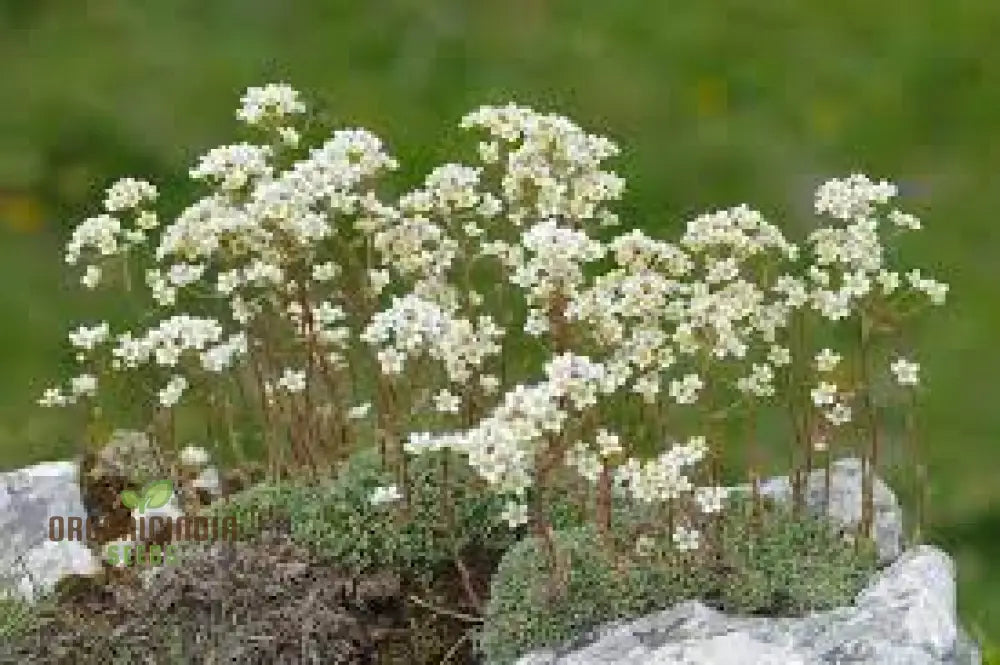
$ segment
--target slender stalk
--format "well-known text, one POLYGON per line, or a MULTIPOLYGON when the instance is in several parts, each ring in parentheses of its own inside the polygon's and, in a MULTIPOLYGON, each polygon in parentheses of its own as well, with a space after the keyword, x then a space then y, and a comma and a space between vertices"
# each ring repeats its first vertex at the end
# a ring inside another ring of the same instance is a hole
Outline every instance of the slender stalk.
POLYGON ((749 478, 751 486, 754 526, 758 526, 758 521, 762 513, 760 490, 760 453, 758 445, 756 431, 757 421, 756 404, 752 403, 750 408, 750 412, 747 421, 747 438, 749 462, 749 478))
POLYGON ((860 375, 860 387, 863 398, 863 406, 867 420, 869 439, 869 447, 863 457, 862 498, 862 517, 860 527, 863 535, 870 538, 873 524, 874 501, 873 494, 873 477, 876 471, 879 459, 879 433, 876 410, 873 404, 871 386, 868 367, 871 337, 868 327, 869 322, 866 313, 862 310, 859 321, 860 361, 859 369, 860 375))
POLYGON ((602 466, 598 482, 597 508, 596 519, 599 533, 606 542, 610 537, 612 505, 611 488, 611 475, 610 466, 608 460, 602 458, 602 466))
POLYGON ((916 510, 912 538, 914 544, 920 544, 927 524, 927 508, 928 486, 926 466, 923 461, 916 419, 917 396, 915 391, 911 391, 909 398, 909 408, 906 415, 906 434, 910 450, 915 463, 916 477, 916 510))

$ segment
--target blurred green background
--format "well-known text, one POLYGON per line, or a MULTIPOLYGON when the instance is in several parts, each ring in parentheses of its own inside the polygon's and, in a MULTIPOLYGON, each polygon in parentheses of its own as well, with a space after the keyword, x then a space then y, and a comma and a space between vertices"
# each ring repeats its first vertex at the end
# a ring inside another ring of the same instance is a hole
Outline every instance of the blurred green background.
POLYGON ((900 182, 908 208, 922 216, 926 227, 905 245, 910 261, 953 285, 948 304, 915 333, 928 391, 920 416, 932 472, 932 538, 958 557, 964 620, 1000 640, 1000 570, 991 566, 1000 553, 999 412, 997 408, 1000 241, 995 211, 1000 210, 1000 3, 977 0, 845 0, 837 3, 742 0, 655 2, 632 0, 449 0, 74 0, 3 0, 0 4, 0 317, 0 469, 67 455, 81 438, 71 422, 33 405, 42 388, 59 378, 66 331, 73 323, 98 319, 96 296, 82 294, 61 263, 61 245, 71 224, 98 209, 104 187, 121 174, 147 176, 176 198, 186 169, 203 149, 231 140, 238 97, 248 85, 285 80, 321 103, 343 125, 366 126, 382 136, 414 177, 440 161, 459 158, 450 150, 459 116, 478 105, 512 100, 569 116, 592 131, 613 137, 624 149, 617 166, 630 185, 622 210, 628 223, 674 235, 686 219, 707 209, 747 202, 794 235, 809 225, 812 188, 824 178, 860 170, 900 182))

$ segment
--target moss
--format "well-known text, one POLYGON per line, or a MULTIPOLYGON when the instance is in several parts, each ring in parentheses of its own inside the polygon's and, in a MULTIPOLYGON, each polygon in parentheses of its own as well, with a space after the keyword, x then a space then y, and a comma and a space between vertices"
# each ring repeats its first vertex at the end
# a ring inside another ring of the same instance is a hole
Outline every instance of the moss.
POLYGON ((246 534, 252 535, 261 514, 286 521, 295 540, 326 560, 357 574, 386 570, 400 571, 426 580, 452 565, 456 553, 472 549, 494 554, 497 559, 515 540, 517 535, 500 518, 504 501, 492 494, 478 489, 468 467, 453 457, 449 464, 451 500, 445 504, 440 478, 442 457, 430 453, 410 460, 409 471, 411 491, 409 514, 403 519, 401 502, 373 505, 370 498, 377 487, 394 484, 391 475, 381 470, 377 454, 373 451, 363 451, 351 457, 330 482, 314 484, 257 485, 209 507, 208 512, 215 515, 235 515, 241 524, 247 525, 246 534), (453 521, 445 517, 444 505, 451 505, 454 511, 453 521))
POLYGON ((871 546, 849 544, 824 520, 813 517, 796 517, 783 506, 770 507, 755 523, 746 505, 736 503, 722 516, 713 535, 719 546, 685 556, 672 549, 665 538, 653 539, 648 550, 640 555, 632 548, 618 548, 615 555, 596 545, 598 535, 588 526, 555 532, 554 541, 561 573, 553 577, 548 560, 535 537, 523 540, 506 553, 493 579, 483 626, 477 636, 478 647, 490 665, 510 664, 526 652, 540 648, 564 646, 605 622, 638 617, 687 599, 697 599, 731 613, 794 616, 850 603, 875 569, 875 555, 871 546), (552 596, 554 578, 558 594, 552 596))

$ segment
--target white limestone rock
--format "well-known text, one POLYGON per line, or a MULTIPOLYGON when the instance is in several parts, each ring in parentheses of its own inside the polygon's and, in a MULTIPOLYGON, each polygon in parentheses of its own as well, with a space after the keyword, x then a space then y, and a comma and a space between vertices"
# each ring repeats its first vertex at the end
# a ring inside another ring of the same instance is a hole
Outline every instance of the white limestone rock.
POLYGON ((29 600, 37 598, 39 594, 51 590, 60 579, 70 574, 89 575, 100 571, 100 563, 83 543, 72 541, 55 542, 48 540, 49 517, 56 515, 64 517, 76 516, 87 519, 78 482, 78 463, 73 461, 43 463, 10 472, 0 473, 0 545, 0 593, 18 595, 29 600))

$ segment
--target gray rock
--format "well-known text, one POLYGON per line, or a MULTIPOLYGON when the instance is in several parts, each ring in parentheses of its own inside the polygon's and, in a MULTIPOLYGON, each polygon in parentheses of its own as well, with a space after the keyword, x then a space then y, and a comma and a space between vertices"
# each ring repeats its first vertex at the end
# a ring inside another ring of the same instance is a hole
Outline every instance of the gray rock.
POLYGON ((217 468, 213 466, 208 466, 202 470, 192 483, 194 488, 203 490, 208 493, 211 497, 215 498, 221 496, 221 487, 219 475, 217 468))
POLYGON ((71 461, 43 463, 10 472, 0 473, 0 532, 3 536, 0 552, 0 593, 12 593, 30 600, 51 589, 60 578, 72 574, 92 574, 100 570, 100 564, 84 543, 73 541, 54 542, 49 540, 49 517, 54 516, 86 518, 78 482, 78 463, 71 461))
MULTIPOLYGON (((860 523, 862 515, 862 461, 856 458, 846 458, 835 461, 831 466, 831 478, 829 504, 827 509, 825 474, 823 469, 814 470, 811 474, 807 486, 806 503, 813 514, 828 514, 830 518, 846 528, 852 529, 860 523)), ((880 564, 887 565, 898 557, 902 549, 903 531, 902 511, 895 495, 885 482, 876 476, 873 483, 873 500, 874 506, 873 535, 877 548, 880 564)), ((789 476, 781 476, 762 481, 760 488, 761 494, 780 501, 789 501, 793 495, 789 476)))
POLYGON ((608 626, 597 630, 586 647, 562 652, 540 651, 521 658, 516 665, 836 665, 850 663, 860 665, 976 665, 982 661, 977 647, 959 627, 956 617, 954 564, 946 554, 930 546, 921 546, 905 553, 889 567, 880 572, 858 596, 853 606, 799 618, 757 618, 728 616, 693 600, 634 621, 608 626))

